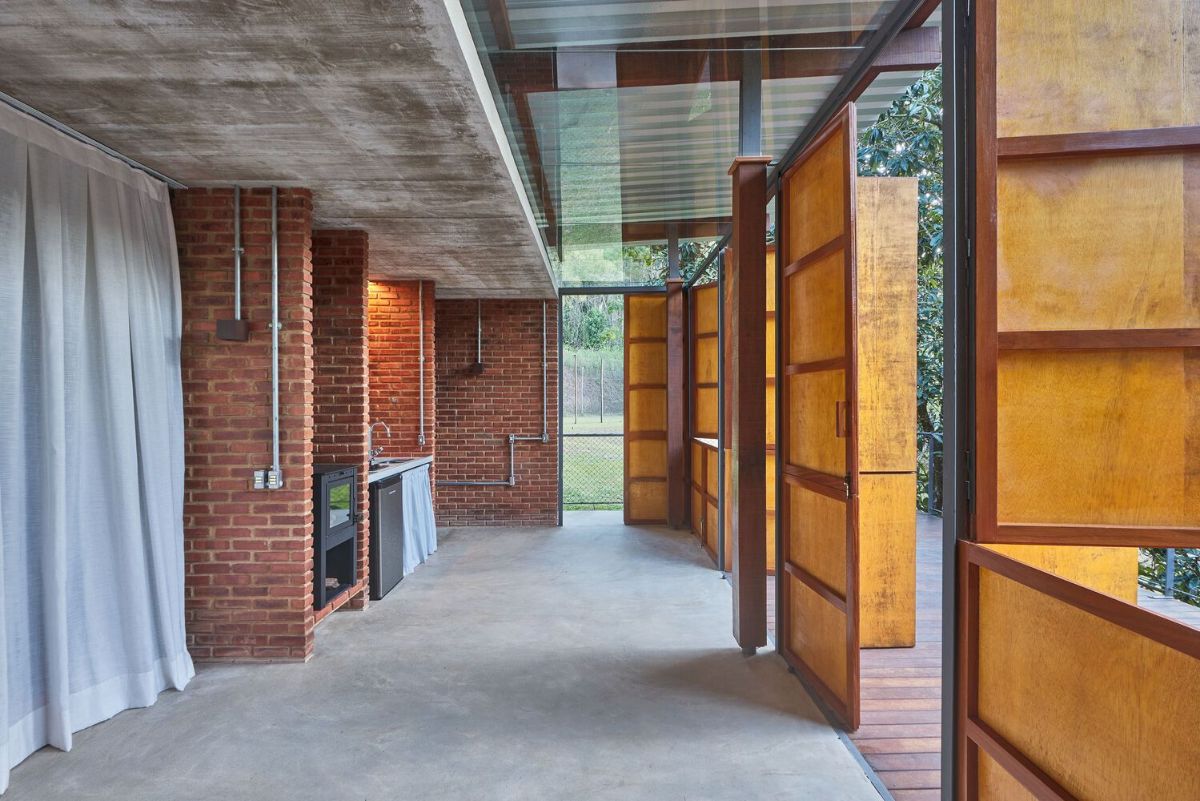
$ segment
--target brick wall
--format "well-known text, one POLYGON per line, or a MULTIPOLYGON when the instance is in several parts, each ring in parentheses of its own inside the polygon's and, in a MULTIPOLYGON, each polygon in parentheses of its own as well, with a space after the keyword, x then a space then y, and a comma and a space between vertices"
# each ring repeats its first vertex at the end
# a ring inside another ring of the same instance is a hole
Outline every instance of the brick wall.
POLYGON ((311 193, 304 189, 282 189, 279 194, 281 453, 284 488, 276 491, 252 491, 252 470, 268 467, 271 459, 270 381, 270 190, 242 190, 243 265, 243 317, 251 322, 248 342, 226 342, 215 338, 215 320, 232 317, 232 189, 190 189, 174 193, 173 205, 180 258, 183 317, 182 367, 185 423, 185 596, 189 649, 196 660, 302 660, 311 656, 313 619, 311 581, 313 374, 311 258, 311 193))
POLYGON ((368 372, 368 237, 366 231, 346 230, 315 230, 312 240, 313 300, 314 403, 314 462, 358 465, 358 506, 357 583, 314 615, 317 622, 347 603, 351 608, 360 609, 366 607, 369 551, 367 428, 369 424, 368 372))
MULTIPOLYGON (((502 480, 508 478, 508 434, 533 435, 542 433, 542 350, 543 300, 482 300, 484 371, 476 376, 468 370, 476 358, 476 300, 443 300, 437 302, 438 480, 502 480)), ((436 506, 438 525, 556 525, 558 510, 558 416, 557 303, 551 300, 545 304, 548 379, 547 386, 549 443, 521 442, 516 443, 516 487, 438 487, 436 506)))
POLYGON ((392 429, 390 438, 382 428, 376 428, 376 446, 383 446, 383 457, 413 457, 433 455, 435 450, 436 379, 434 282, 403 281, 372 281, 370 286, 369 314, 370 318, 370 399, 371 421, 384 421, 392 429), (419 296, 424 305, 425 385, 425 445, 417 444, 420 427, 420 377, 422 373, 419 357, 421 338, 417 333, 420 329, 419 296))

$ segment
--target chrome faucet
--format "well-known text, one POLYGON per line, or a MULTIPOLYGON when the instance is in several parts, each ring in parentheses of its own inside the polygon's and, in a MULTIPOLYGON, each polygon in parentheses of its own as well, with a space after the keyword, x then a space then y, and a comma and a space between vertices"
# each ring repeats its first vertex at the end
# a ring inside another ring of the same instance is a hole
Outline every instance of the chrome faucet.
POLYGON ((368 444, 369 460, 374 461, 384 450, 383 446, 374 447, 374 433, 376 426, 383 426, 389 439, 391 435, 391 429, 386 422, 380 420, 372 423, 369 428, 368 437, 368 444))

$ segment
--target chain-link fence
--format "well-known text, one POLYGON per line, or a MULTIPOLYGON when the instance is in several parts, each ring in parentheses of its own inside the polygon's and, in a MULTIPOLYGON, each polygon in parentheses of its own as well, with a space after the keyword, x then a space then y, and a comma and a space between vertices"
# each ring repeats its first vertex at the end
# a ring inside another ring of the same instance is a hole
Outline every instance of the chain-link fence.
POLYGON ((566 431, 615 431, 621 429, 624 406, 624 372, 623 357, 621 351, 590 351, 564 352, 563 367, 563 416, 566 431))
POLYGON ((563 433, 563 509, 620 509, 623 505, 624 472, 623 433, 563 433))

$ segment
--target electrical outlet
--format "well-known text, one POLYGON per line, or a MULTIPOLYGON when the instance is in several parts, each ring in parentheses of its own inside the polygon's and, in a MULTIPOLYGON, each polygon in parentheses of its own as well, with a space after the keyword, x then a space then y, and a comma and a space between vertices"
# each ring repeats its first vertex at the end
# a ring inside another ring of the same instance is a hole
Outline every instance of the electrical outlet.
POLYGON ((274 490, 281 489, 283 485, 282 472, 269 469, 255 470, 253 473, 253 489, 258 490, 274 490))

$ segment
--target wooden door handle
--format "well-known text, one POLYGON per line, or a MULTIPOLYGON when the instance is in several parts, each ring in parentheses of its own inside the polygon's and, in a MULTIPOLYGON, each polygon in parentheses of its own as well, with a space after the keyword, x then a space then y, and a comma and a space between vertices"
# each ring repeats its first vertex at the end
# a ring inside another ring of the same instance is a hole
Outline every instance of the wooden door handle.
POLYGON ((836 435, 839 439, 848 437, 849 431, 849 415, 848 402, 839 400, 836 404, 836 435))

